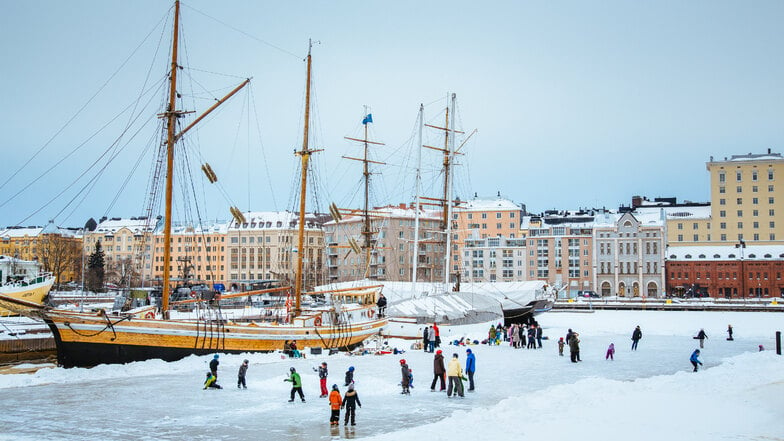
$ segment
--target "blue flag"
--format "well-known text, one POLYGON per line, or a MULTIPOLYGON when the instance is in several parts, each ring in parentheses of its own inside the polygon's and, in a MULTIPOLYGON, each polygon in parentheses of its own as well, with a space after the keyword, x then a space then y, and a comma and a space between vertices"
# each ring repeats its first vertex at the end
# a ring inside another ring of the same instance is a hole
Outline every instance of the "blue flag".
POLYGON ((373 123, 372 114, 367 114, 365 118, 362 120, 362 124, 373 123))

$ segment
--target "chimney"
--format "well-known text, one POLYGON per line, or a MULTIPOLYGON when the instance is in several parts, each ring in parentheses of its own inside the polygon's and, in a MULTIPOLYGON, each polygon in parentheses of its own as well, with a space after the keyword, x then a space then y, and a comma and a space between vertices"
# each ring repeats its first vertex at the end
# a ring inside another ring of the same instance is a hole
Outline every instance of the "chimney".
POLYGON ((640 207, 642 204, 642 197, 638 196, 633 196, 632 199, 632 207, 635 208, 640 207))

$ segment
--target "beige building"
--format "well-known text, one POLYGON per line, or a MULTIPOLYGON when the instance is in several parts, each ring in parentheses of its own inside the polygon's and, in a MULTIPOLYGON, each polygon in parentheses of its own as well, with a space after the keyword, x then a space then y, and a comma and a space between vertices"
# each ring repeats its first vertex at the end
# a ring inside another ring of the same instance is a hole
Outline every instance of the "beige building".
MULTIPOLYGON (((416 213, 413 208, 402 204, 394 206, 378 207, 372 210, 371 231, 373 231, 371 259, 367 268, 363 256, 357 255, 348 242, 353 238, 361 247, 362 243, 363 216, 346 216, 338 223, 331 221, 324 225, 328 251, 328 277, 330 282, 340 282, 361 279, 366 276, 372 279, 394 281, 411 281, 413 272, 414 239, 416 213)), ((422 210, 420 214, 419 239, 417 258, 417 280, 428 282, 442 281, 444 277, 443 267, 445 255, 440 213, 436 211, 422 210)))
POLYGON ((706 167, 710 174, 711 202, 711 243, 737 243, 741 240, 759 245, 768 245, 781 244, 784 239, 784 222, 779 221, 784 201, 784 183, 776 180, 784 180, 784 160, 780 153, 772 153, 769 148, 767 153, 757 154, 734 155, 723 160, 715 160, 712 156, 706 167))
POLYGON ((95 251, 96 245, 100 240, 105 256, 104 267, 106 281, 116 283, 121 280, 128 280, 131 286, 139 286, 142 280, 150 281, 152 272, 151 266, 153 235, 160 218, 150 219, 144 217, 116 218, 102 218, 93 231, 86 231, 84 235, 83 248, 86 258, 95 251))
POLYGON ((81 264, 82 230, 74 228, 66 228, 58 227, 51 223, 44 227, 10 227, 0 230, 0 255, 4 255, 21 260, 36 261, 41 265, 41 271, 50 272, 56 277, 57 284, 81 280, 81 264))
POLYGON ((296 252, 303 252, 303 284, 307 291, 315 286, 323 284, 325 279, 325 249, 323 225, 324 217, 308 214, 306 220, 304 243, 304 250, 297 250, 298 226, 298 214, 286 211, 278 212, 243 212, 247 222, 239 225, 235 220, 229 223, 226 234, 227 288, 232 285, 261 280, 278 280, 284 283, 292 283, 296 264, 296 252))

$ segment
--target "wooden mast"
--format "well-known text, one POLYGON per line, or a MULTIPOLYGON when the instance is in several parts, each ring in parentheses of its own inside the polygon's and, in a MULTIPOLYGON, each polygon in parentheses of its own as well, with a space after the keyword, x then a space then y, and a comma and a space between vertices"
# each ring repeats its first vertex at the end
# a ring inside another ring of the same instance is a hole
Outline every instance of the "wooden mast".
MULTIPOLYGON (((364 218, 364 225, 362 233, 364 237, 365 271, 365 277, 373 278, 373 275, 370 275, 371 257, 371 252, 372 248, 371 241, 371 233, 369 211, 369 191, 370 175, 368 161, 368 123, 366 120, 364 124, 364 146, 363 167, 364 189, 364 208, 363 212, 364 218)), ((365 120, 368 114, 366 106, 365 109, 365 120)))
POLYGON ((177 72, 178 36, 180 2, 175 0, 172 51, 170 78, 169 104, 165 116, 167 120, 167 164, 165 198, 164 233, 164 262, 162 302, 162 309, 164 318, 168 318, 170 287, 171 227, 173 184, 173 177, 174 171, 173 167, 175 142, 175 130, 178 113, 175 109, 176 101, 177 72))
POLYGON ((302 275, 304 250, 304 241, 305 217, 307 191, 306 190, 309 158, 313 151, 309 149, 309 129, 310 107, 311 79, 311 55, 312 41, 309 40, 309 48, 307 58, 306 94, 305 103, 303 144, 301 150, 294 153, 300 157, 301 163, 300 202, 299 207, 298 235, 297 256, 297 265, 295 275, 295 303, 293 312, 293 316, 298 316, 301 312, 302 275))

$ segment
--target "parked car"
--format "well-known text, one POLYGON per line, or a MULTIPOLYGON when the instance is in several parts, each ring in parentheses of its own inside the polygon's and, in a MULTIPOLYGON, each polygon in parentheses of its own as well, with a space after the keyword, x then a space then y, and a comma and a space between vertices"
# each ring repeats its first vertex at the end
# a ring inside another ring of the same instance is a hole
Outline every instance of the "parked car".
POLYGON ((578 291, 578 297, 591 298, 600 298, 600 297, 596 292, 589 290, 581 290, 583 291, 578 291))

